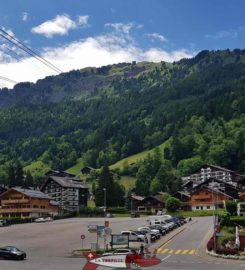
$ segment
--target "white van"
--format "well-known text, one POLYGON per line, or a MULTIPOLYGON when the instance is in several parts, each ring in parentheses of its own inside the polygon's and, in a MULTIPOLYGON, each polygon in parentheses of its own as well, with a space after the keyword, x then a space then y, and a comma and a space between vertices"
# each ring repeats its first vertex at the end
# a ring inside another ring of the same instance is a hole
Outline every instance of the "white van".
POLYGON ((132 231, 122 231, 121 234, 124 235, 129 235, 129 241, 144 241, 144 235, 142 234, 138 234, 132 231))

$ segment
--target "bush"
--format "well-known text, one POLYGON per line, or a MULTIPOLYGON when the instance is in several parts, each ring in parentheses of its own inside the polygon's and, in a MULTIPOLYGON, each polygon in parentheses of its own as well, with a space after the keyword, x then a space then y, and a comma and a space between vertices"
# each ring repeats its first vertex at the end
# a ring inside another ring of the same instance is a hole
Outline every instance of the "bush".
POLYGON ((216 249, 216 253, 218 254, 229 255, 237 255, 239 253, 238 249, 234 249, 223 247, 219 247, 216 249))
POLYGON ((80 217, 81 216, 90 216, 88 217, 94 216, 98 216, 102 217, 104 216, 104 212, 103 209, 97 208, 85 207, 81 207, 79 210, 80 217))
POLYGON ((180 200, 174 197, 169 197, 166 201, 166 207, 167 211, 174 212, 175 212, 179 209, 181 204, 180 200))
POLYGON ((207 244, 207 250, 210 251, 214 250, 214 237, 212 236, 209 240, 207 244))
POLYGON ((231 225, 235 226, 239 225, 243 227, 245 227, 245 216, 238 216, 234 217, 231 217, 231 221, 230 219, 231 225))
POLYGON ((234 201, 227 201, 226 204, 226 209, 228 213, 230 213, 231 216, 236 216, 237 214, 237 203, 234 201))
POLYGON ((127 212, 125 207, 111 207, 107 209, 107 212, 114 214, 123 214, 127 212))
POLYGON ((230 226, 231 223, 230 218, 230 213, 229 213, 225 211, 219 214, 220 224, 223 226, 230 226))

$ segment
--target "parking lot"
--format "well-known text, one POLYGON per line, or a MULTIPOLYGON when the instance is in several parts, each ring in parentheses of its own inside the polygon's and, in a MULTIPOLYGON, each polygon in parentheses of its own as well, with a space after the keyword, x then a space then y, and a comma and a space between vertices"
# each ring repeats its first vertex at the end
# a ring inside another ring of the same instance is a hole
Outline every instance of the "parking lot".
MULTIPOLYGON (((64 269, 62 267, 66 265, 67 260, 71 255, 71 251, 83 248, 90 248, 92 243, 96 243, 97 240, 96 233, 88 233, 88 225, 103 225, 106 219, 102 218, 72 218, 74 219, 61 220, 44 223, 34 223, 8 226, 10 227, 0 227, 0 246, 11 245, 15 246, 27 253, 27 261, 21 262, 1 261, 1 265, 6 267, 1 269, 15 270, 24 269, 34 269, 34 265, 37 265, 38 270, 41 264, 43 269, 51 269, 50 265, 53 265, 52 269, 55 269, 55 262, 60 266, 56 269, 64 269), (81 235, 86 236, 82 243, 81 235), (64 262, 62 266, 62 261, 64 262)), ((119 234, 124 230, 135 230, 140 226, 146 226, 146 218, 110 218, 108 220, 113 234, 119 234)), ((102 249, 104 246, 104 239, 99 237, 98 242, 102 249)), ((132 242, 129 246, 139 246, 140 243, 132 242)), ((79 258, 77 263, 80 263, 79 258)), ((70 266, 69 269, 73 269, 70 266)))

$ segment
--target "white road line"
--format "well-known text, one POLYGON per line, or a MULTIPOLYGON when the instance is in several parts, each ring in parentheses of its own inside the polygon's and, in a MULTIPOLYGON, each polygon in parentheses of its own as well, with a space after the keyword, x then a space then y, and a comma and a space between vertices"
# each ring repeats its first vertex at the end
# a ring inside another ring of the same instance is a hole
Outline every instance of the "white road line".
POLYGON ((172 255, 169 255, 167 256, 163 259, 161 260, 164 261, 172 255))

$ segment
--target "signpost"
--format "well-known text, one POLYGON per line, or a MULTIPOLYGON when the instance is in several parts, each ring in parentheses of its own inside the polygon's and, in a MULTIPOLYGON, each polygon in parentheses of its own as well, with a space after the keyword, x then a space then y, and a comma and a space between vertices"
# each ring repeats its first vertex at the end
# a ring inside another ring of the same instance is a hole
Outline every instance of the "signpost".
POLYGON ((83 244, 85 237, 86 236, 82 234, 81 236, 82 244, 82 250, 84 246, 83 244))

